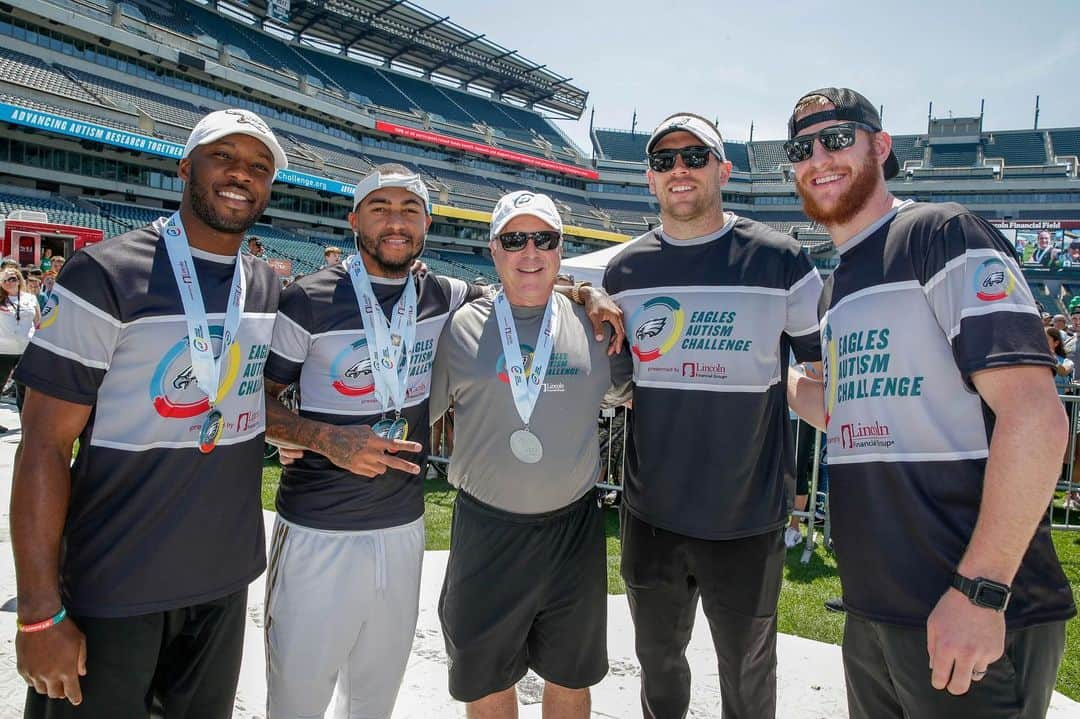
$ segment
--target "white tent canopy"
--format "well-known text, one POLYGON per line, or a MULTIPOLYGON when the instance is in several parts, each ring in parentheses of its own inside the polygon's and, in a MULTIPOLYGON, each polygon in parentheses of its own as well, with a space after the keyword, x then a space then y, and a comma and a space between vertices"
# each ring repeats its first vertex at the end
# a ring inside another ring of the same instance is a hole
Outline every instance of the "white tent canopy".
POLYGON ((561 262, 560 272, 573 276, 576 281, 584 281, 589 282, 594 286, 601 286, 605 269, 610 261, 621 252, 642 238, 637 238, 633 240, 615 245, 591 253, 565 258, 561 262))

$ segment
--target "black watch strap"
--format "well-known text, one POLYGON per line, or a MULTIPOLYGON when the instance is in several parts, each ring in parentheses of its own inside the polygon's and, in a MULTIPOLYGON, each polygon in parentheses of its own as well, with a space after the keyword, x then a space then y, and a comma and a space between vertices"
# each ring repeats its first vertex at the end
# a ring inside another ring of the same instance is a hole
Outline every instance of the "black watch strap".
POLYGON ((981 577, 970 579, 958 573, 954 573, 952 579, 952 586, 969 598, 972 603, 978 606, 987 608, 1002 612, 1007 608, 1011 595, 1011 588, 1005 584, 981 577))

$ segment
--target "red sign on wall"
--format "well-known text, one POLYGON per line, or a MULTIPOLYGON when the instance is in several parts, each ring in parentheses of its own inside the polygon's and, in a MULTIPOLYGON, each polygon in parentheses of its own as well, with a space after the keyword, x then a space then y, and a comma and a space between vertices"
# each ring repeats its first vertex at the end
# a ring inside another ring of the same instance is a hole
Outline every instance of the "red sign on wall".
POLYGON ((375 130, 412 140, 429 143, 449 148, 483 155, 497 159, 591 180, 599 180, 599 173, 593 170, 549 160, 437 133, 394 124, 377 120, 375 130))

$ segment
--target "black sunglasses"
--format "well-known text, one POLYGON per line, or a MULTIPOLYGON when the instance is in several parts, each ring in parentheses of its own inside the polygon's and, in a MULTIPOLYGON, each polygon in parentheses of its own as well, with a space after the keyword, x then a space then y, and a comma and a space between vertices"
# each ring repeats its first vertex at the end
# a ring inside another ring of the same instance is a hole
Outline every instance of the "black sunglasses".
POLYGON ((709 148, 701 146, 694 146, 681 148, 659 150, 648 154, 648 160, 649 166, 653 171, 662 173, 670 171, 674 166, 676 156, 681 157, 686 167, 690 169, 698 169, 706 166, 712 153, 709 148))
POLYGON ((511 232, 500 234, 497 238, 503 250, 509 252, 517 252, 523 250, 531 239, 537 250, 545 251, 554 250, 559 246, 562 237, 559 231, 549 230, 551 231, 519 232, 511 232))
POLYGON ((809 159, 813 154, 815 139, 819 140, 822 146, 829 152, 836 152, 854 146, 856 139, 856 130, 861 129, 874 133, 876 129, 866 124, 859 122, 849 122, 828 127, 814 133, 798 136, 784 143, 783 147, 790 162, 797 163, 809 159))

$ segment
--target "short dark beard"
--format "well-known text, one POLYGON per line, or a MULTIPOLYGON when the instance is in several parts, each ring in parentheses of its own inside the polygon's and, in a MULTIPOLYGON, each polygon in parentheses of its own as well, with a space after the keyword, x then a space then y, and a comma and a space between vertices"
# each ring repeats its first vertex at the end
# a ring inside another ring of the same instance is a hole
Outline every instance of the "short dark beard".
POLYGON ((868 154, 861 166, 851 175, 852 183, 848 190, 839 197, 834 207, 827 209, 817 204, 801 180, 797 180, 796 189, 802 200, 804 213, 812 220, 826 226, 842 225, 852 220, 867 203, 877 188, 878 183, 882 178, 881 166, 873 155, 868 154))
POLYGON ((424 243, 421 242, 419 250, 410 257, 399 262, 384 258, 379 251, 380 244, 378 238, 371 238, 357 233, 357 245, 360 252, 372 258, 384 277, 401 277, 406 275, 413 264, 423 251, 424 243))
MULTIPOLYGON (((254 225, 266 208, 269 200, 269 194, 263 201, 261 205, 253 205, 252 210, 247 216, 230 218, 221 216, 214 210, 212 199, 213 189, 203 183, 199 177, 196 167, 197 163, 193 161, 190 170, 187 189, 190 199, 192 212, 205 224, 212 229, 218 232, 230 234, 239 234, 244 232, 254 225)), ((240 185, 231 185, 246 195, 251 193, 240 185)))

